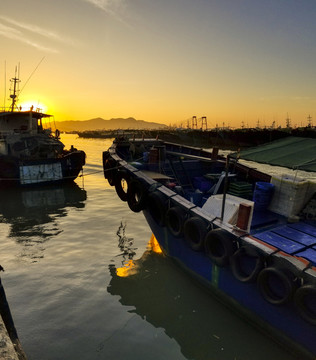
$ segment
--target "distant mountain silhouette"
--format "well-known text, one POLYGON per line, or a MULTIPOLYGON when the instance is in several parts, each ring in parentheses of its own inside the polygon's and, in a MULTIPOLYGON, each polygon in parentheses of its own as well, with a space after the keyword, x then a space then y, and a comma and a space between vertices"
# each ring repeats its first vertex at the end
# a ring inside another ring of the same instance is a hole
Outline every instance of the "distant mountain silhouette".
POLYGON ((143 120, 137 120, 131 117, 126 119, 122 118, 114 118, 107 120, 100 118, 96 118, 88 120, 80 121, 73 120, 65 121, 56 121, 56 126, 60 131, 71 132, 75 131, 98 130, 105 130, 128 129, 163 129, 168 127, 166 125, 152 122, 147 122, 143 120))

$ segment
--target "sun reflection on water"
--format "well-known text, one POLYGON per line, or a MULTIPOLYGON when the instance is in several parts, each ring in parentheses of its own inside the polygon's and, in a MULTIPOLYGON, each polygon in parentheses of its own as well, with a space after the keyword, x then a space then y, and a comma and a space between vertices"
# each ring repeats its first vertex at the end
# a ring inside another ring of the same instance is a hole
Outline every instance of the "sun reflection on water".
MULTIPOLYGON (((138 260, 129 259, 124 263, 122 267, 116 269, 116 272, 117 276, 122 277, 126 277, 137 274, 139 267, 138 260)), ((153 252, 158 254, 162 253, 162 251, 157 240, 154 235, 155 234, 152 234, 147 246, 147 251, 149 252, 153 252)))
POLYGON ((158 242, 154 235, 155 234, 152 234, 148 244, 148 250, 152 251, 156 253, 162 253, 162 251, 158 242))

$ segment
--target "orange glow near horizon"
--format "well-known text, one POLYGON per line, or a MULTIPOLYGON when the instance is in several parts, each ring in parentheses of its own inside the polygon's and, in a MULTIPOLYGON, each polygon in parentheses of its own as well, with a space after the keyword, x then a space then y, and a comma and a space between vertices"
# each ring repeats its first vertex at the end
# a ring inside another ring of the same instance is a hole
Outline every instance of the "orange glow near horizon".
POLYGON ((71 7, 64 7, 61 2, 50 2, 50 18, 45 6, 38 6, 39 1, 29 0, 22 14, 16 11, 16 2, 0 1, 0 33, 2 48, 6 49, 5 63, 0 66, 0 77, 8 86, 0 86, 0 106, 6 107, 15 74, 22 54, 24 59, 19 66, 18 76, 21 81, 19 96, 23 107, 33 105, 54 116, 57 121, 128 118, 185 128, 192 116, 207 117, 207 128, 273 127, 286 126, 286 119, 291 119, 291 127, 305 126, 316 119, 316 96, 313 77, 315 65, 316 47, 315 37, 316 23, 313 18, 316 8, 315 1, 302 8, 297 16, 297 2, 268 2, 247 0, 241 8, 239 1, 202 1, 198 7, 193 1, 158 2, 151 0, 141 2, 125 1, 92 0, 78 1, 78 10, 74 13, 71 7), (83 28, 81 14, 85 14, 85 25, 83 28), (61 10, 66 16, 59 17, 61 10), (31 99, 39 100, 30 104, 31 99))

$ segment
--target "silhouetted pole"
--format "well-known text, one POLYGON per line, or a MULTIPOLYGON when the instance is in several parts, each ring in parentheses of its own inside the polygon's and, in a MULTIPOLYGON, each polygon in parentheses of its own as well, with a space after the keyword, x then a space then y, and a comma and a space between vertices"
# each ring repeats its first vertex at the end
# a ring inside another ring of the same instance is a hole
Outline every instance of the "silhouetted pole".
POLYGON ((194 116, 192 118, 192 129, 195 129, 193 128, 197 129, 197 118, 198 117, 194 116))
POLYGON ((17 333, 11 313, 8 302, 7 301, 4 289, 2 285, 1 278, 0 276, 0 314, 1 316, 9 336, 13 344, 16 351, 17 357, 18 355, 19 360, 26 360, 26 356, 19 341, 17 333))
POLYGON ((205 130, 207 130, 207 120, 206 116, 203 116, 202 119, 202 123, 201 127, 203 130, 203 126, 205 126, 205 130))

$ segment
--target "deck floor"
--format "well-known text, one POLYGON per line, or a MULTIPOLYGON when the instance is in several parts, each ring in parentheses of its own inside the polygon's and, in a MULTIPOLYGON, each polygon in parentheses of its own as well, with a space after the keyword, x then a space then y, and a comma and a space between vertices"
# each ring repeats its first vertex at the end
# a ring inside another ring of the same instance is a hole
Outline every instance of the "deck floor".
POLYGON ((291 255, 299 256, 304 258, 308 260, 316 267, 316 223, 299 221, 301 222, 277 226, 269 229, 265 231, 256 233, 255 237, 291 255))

